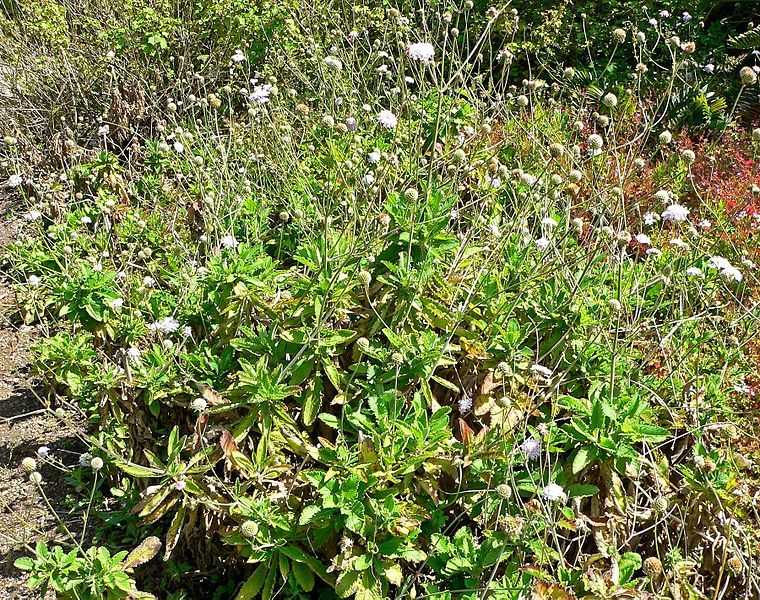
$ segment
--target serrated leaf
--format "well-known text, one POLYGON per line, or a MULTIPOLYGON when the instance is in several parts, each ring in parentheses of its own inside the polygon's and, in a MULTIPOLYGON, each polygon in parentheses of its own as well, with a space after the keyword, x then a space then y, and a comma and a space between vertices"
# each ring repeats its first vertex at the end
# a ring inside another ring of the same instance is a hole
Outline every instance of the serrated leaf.
POLYGON ((294 562, 292 565, 292 572, 296 581, 303 591, 307 592, 311 592, 315 584, 315 579, 314 574, 308 566, 302 563, 294 562))
POLYGON ((236 596, 234 600, 252 600, 258 595, 262 588, 267 575, 268 569, 266 563, 261 563, 242 587, 236 596))

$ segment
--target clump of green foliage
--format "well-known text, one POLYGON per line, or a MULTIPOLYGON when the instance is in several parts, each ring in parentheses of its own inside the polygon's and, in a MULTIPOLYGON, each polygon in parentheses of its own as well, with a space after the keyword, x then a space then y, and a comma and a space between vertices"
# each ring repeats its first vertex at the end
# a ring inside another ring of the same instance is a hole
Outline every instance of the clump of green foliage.
MULTIPOLYGON (((607 71, 549 68, 516 85, 509 77, 515 39, 503 37, 508 6, 488 11, 477 38, 464 43, 446 14, 366 7, 295 6, 264 46, 243 23, 216 22, 222 7, 201 10, 213 41, 229 30, 233 44, 184 63, 147 139, 124 146, 115 139, 131 126, 105 119, 64 131, 63 176, 13 179, 30 203, 26 216, 32 236, 7 248, 6 271, 17 282, 19 314, 27 324, 45 324, 47 334, 36 344, 37 369, 59 405, 86 417, 93 427, 90 443, 110 486, 91 504, 102 519, 101 539, 119 551, 119 530, 162 537, 164 561, 230 576, 237 598, 440 596, 446 598, 633 597, 649 592, 670 598, 735 592, 749 585, 750 542, 742 524, 734 425, 724 423, 728 402, 750 368, 744 349, 757 332, 756 273, 750 250, 729 244, 738 222, 706 196, 693 175, 705 157, 677 145, 666 121, 673 88, 683 68, 692 68, 690 47, 670 42, 666 65, 628 30, 610 31, 632 63, 630 94, 607 71), (80 132, 97 128, 97 149, 85 148, 80 132), (666 84, 646 86, 644 61, 666 84), (714 546, 703 544, 707 530, 716 532, 714 546)), ((133 30, 108 29, 104 34, 124 43, 100 65, 129 64, 123 53, 143 28, 136 19, 133 30)), ((53 578, 38 549, 33 585, 46 580, 80 593, 79 574, 53 578)), ((180 18, 165 25, 176 34, 151 37, 151 62, 185 31, 180 18)), ((54 556, 77 572, 95 564, 77 549, 54 556)), ((5 140, 9 168, 24 172, 17 140, 5 140)), ((124 554, 113 555, 113 587, 125 590, 124 554)), ((146 576, 139 586, 157 591, 157 578, 146 576)))

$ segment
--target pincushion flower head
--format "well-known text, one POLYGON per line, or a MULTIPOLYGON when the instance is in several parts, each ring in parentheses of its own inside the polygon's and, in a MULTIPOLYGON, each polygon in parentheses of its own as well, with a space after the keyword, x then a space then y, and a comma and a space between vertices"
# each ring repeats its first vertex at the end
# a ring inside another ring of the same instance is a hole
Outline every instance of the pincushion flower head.
POLYGON ((526 438, 519 447, 521 453, 529 460, 536 460, 540 456, 541 452, 541 442, 533 438, 526 438))
POLYGON ((386 129, 395 129, 398 124, 398 120, 396 116, 391 111, 387 110, 383 110, 378 113, 377 117, 377 121, 380 125, 386 129))
POLYGON ((542 497, 549 502, 565 502, 567 499, 567 495, 562 487, 555 483, 551 483, 544 487, 542 493, 542 497))
POLYGON ((245 55, 241 49, 236 49, 231 58, 232 62, 236 63, 240 63, 246 60, 246 56, 245 55))
POLYGON ((742 281, 743 277, 742 273, 726 259, 720 256, 712 256, 709 261, 710 266, 718 270, 723 278, 728 281, 742 281))
POLYGON ((10 188, 14 188, 18 187, 23 183, 23 179, 21 175, 17 174, 13 174, 7 179, 6 186, 10 188))
POLYGON ((323 63, 328 67, 332 69, 337 71, 341 71, 343 67, 342 63, 337 57, 333 56, 328 56, 323 59, 323 63))
POLYGON ((681 222, 686 221, 690 212, 689 209, 679 204, 672 204, 666 208, 661 215, 664 221, 681 222))
POLYGON ((408 49, 408 54, 411 59, 414 60, 425 63, 432 62, 435 54, 435 50, 432 44, 424 42, 418 42, 410 45, 408 49))
POLYGON ((272 86, 269 84, 265 84, 261 85, 255 85, 252 91, 249 96, 249 102, 256 104, 264 104, 269 102, 270 97, 272 90, 272 86))
POLYGON ((153 331, 157 331, 161 333, 166 334, 172 333, 178 330, 180 325, 179 321, 172 317, 167 317, 148 326, 149 329, 153 331))
POLYGON ((237 247, 239 243, 232 234, 221 238, 220 245, 224 248, 229 249, 233 249, 237 247))

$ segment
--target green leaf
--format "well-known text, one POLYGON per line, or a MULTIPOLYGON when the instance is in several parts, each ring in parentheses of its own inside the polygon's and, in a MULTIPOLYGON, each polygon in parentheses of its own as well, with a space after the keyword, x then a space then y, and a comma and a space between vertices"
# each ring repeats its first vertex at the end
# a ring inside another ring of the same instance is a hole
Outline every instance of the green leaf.
POLYGON ((640 569, 642 565, 642 560, 640 554, 629 552, 622 555, 618 561, 620 577, 620 584, 624 585, 630 582, 636 570, 640 569))
POLYGON ((293 562, 291 566, 292 568, 292 573, 296 581, 303 591, 307 592, 311 592, 315 584, 315 578, 313 573, 307 565, 299 562, 293 562))
POLYGON ((351 570, 347 571, 343 571, 339 576, 335 586, 335 591, 338 596, 342 598, 346 598, 354 594, 359 585, 359 572, 351 570))
POLYGON ((14 563, 15 567, 22 570, 34 570, 34 562, 31 558, 27 557, 23 557, 17 559, 14 563))
POLYGON ((578 474, 587 466, 595 461, 597 457, 597 452, 595 448, 591 446, 582 446, 577 452, 573 460, 572 469, 573 474, 578 474))
POLYGON ((313 424, 317 417, 318 412, 321 407, 324 385, 321 377, 317 376, 305 392, 304 397, 303 411, 302 416, 304 425, 309 426, 313 424))
POLYGON ((262 563, 252 574, 240 590, 234 600, 251 600, 258 595, 265 581, 268 569, 266 563, 262 563))
POLYGON ((568 487, 568 498, 579 497, 587 497, 595 495, 599 493, 599 488, 593 485, 587 484, 573 484, 568 487))

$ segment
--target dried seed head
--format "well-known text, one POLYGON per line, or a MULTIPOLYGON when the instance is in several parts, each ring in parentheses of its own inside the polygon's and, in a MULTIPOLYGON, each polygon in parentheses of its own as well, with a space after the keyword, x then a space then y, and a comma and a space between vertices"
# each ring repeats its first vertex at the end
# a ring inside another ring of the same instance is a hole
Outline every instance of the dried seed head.
POLYGON ((26 473, 31 473, 35 471, 37 466, 34 457, 26 457, 22 460, 21 465, 23 469, 26 473))
POLYGON ((665 513, 668 509, 669 505, 667 498, 664 496, 658 496, 655 501, 653 505, 654 512, 660 515, 665 513))
POLYGON ((662 572, 662 563, 658 558, 654 557, 649 557, 644 561, 643 566, 643 570, 646 575, 651 576, 656 575, 662 572))
POLYGON ((745 66, 740 70, 739 74, 742 85, 754 85, 757 81, 757 75, 753 69, 749 66, 745 66))
POLYGON ((104 464, 104 462, 102 458, 98 457, 94 457, 90 462, 90 466, 94 471, 98 471, 103 468, 104 464))
POLYGON ((740 575, 743 571, 743 565, 742 561, 739 557, 735 556, 727 561, 726 565, 730 572, 735 576, 740 575))
POLYGON ((612 38, 615 43, 620 44, 625 42, 626 38, 626 31, 621 28, 615 28, 612 33, 612 38))

